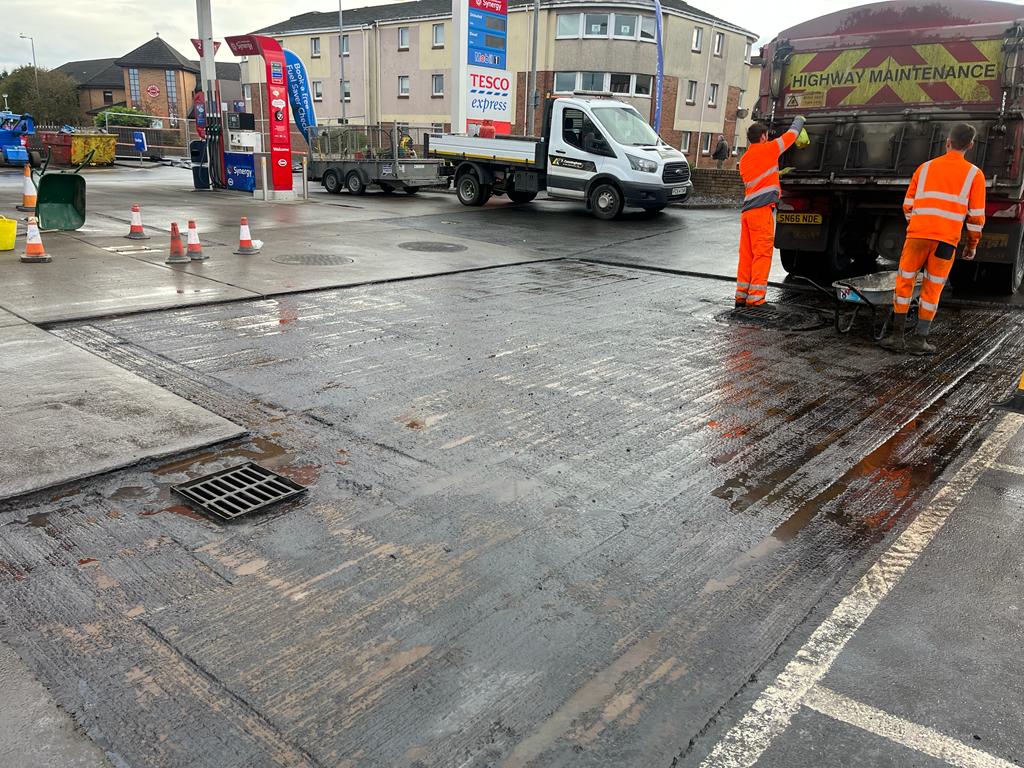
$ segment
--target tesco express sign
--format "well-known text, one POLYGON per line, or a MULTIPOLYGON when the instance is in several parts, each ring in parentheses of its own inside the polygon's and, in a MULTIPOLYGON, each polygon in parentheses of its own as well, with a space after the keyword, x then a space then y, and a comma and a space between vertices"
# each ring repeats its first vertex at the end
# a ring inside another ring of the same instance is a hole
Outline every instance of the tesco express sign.
POLYGON ((476 67, 468 67, 469 86, 467 97, 467 117, 471 119, 512 122, 512 108, 511 78, 508 72, 476 67))

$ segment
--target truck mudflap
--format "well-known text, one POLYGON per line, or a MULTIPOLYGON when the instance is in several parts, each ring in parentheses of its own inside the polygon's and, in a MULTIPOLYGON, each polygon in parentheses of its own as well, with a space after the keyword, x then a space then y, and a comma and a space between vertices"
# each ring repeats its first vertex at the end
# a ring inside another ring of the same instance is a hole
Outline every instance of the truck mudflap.
POLYGON ((1003 222, 993 218, 989 218, 985 225, 977 251, 976 259, 981 262, 1015 264, 1021 251, 1022 239, 1024 235, 1024 225, 1018 221, 1003 222))
POLYGON ((825 251, 828 245, 829 229, 829 215, 824 213, 811 212, 778 211, 776 217, 775 247, 780 249, 816 252, 825 251))

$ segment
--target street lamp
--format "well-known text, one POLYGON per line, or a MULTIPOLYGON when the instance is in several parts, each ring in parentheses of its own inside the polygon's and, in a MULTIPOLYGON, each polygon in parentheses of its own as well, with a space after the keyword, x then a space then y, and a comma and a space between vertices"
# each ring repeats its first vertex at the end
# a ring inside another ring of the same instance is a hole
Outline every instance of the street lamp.
POLYGON ((8 94, 4 93, 2 97, 4 101, 4 111, 9 111, 8 102, 8 94))
POLYGON ((27 36, 23 33, 19 33, 19 38, 24 39, 29 39, 31 46, 33 66, 37 96, 39 92, 38 69, 36 62, 36 57, 34 47, 34 38, 31 36, 27 36))

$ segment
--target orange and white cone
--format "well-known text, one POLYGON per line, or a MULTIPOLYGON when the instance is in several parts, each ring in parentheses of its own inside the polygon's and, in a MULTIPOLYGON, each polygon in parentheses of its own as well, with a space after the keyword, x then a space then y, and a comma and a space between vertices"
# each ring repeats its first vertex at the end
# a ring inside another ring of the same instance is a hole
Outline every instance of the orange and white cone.
POLYGON ((125 236, 127 239, 138 240, 150 239, 144 231, 141 214, 141 210, 139 204, 133 204, 131 210, 131 221, 129 234, 125 236))
POLYGON ((176 222, 171 223, 171 232, 170 251, 165 263, 169 264, 184 263, 190 263, 191 259, 185 254, 178 226, 176 222))
POLYGON ((260 249, 259 245, 255 244, 251 236, 247 217, 242 216, 240 223, 239 248, 234 253, 240 255, 250 255, 259 253, 260 249))
POLYGON ((209 257, 203 253, 195 221, 190 219, 188 222, 187 243, 187 253, 192 261, 199 261, 208 259, 209 257))
POLYGON ((34 212, 37 204, 37 194, 35 186, 32 179, 31 168, 29 164, 24 164, 23 193, 23 200, 21 205, 16 206, 17 210, 25 212, 34 212))
POLYGON ((37 219, 33 216, 28 219, 26 244, 25 249, 20 258, 21 262, 26 263, 47 263, 52 261, 51 257, 45 251, 41 238, 38 226, 37 219))

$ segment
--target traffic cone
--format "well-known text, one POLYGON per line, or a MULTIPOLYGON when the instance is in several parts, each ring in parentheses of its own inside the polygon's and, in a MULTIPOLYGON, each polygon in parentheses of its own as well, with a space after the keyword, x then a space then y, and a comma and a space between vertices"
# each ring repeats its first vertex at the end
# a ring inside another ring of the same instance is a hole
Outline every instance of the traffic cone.
POLYGON ((34 212, 37 204, 37 194, 35 186, 32 179, 31 167, 27 162, 24 166, 23 191, 23 201, 21 205, 16 206, 17 210, 25 212, 34 212))
POLYGON ((21 262, 26 263, 47 263, 52 261, 51 257, 46 253, 42 242, 36 218, 33 216, 28 219, 26 244, 25 249, 20 258, 21 262))
POLYGON ((187 253, 192 261, 201 261, 210 258, 203 253, 195 221, 190 219, 188 223, 187 242, 187 253))
POLYGON ((247 217, 242 216, 240 223, 239 248, 232 253, 239 255, 250 255, 259 253, 260 247, 254 244, 250 231, 247 217))
POLYGON ((1014 411, 1020 413, 1024 413, 1024 373, 1022 373, 1018 387, 1014 394, 1004 402, 998 403, 998 407, 1004 409, 1014 411))
POLYGON ((129 234, 125 236, 127 239, 138 240, 151 239, 145 233, 143 228, 140 205, 136 203, 131 206, 131 221, 129 234))
POLYGON ((184 263, 190 263, 190 258, 185 254, 182 243, 178 226, 176 222, 171 223, 171 232, 170 251, 165 263, 169 264, 184 263))

